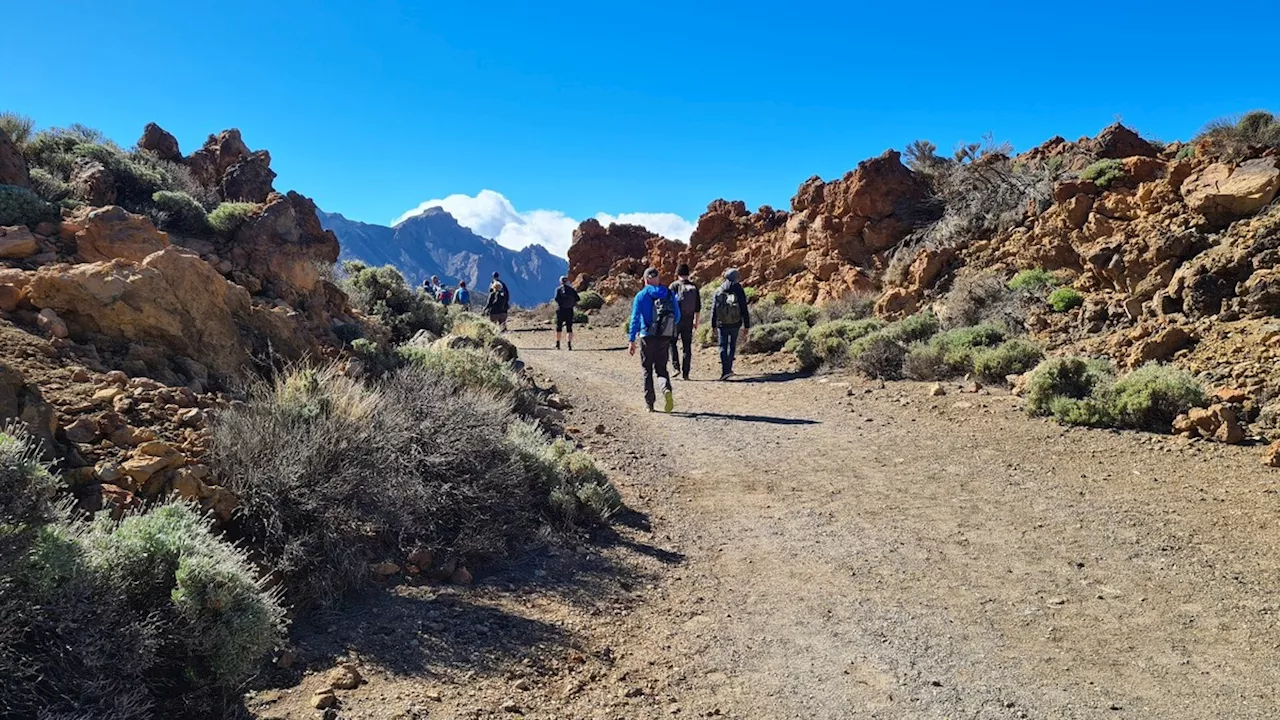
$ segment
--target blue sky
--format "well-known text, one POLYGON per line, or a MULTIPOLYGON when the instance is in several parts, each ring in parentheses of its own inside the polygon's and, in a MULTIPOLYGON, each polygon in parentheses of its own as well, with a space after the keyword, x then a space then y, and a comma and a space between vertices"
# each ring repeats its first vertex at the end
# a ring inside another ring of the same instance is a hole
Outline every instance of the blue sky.
MULTIPOLYGON (((717 196, 786 208, 798 184, 811 175, 838 177, 862 159, 924 137, 944 148, 991 133, 1023 150, 1058 133, 1069 139, 1094 134, 1117 116, 1146 135, 1168 140, 1190 137, 1209 119, 1261 107, 1280 111, 1274 56, 1280 2, 1235 3, 1228 12, 1181 0, 1159 3, 1044 3, 668 2, 338 2, 43 2, 12 3, 3 15, 35 36, 0 78, 0 108, 23 112, 44 126, 83 122, 128 145, 153 120, 177 135, 185 152, 193 151, 211 131, 238 126, 251 147, 271 150, 279 187, 298 189, 328 209, 363 221, 387 223, 429 200, 453 197, 446 207, 499 235, 509 221, 525 227, 505 242, 542 241, 543 222, 558 237, 578 219, 605 214, 672 213, 692 222, 717 196)), ((669 216, 651 220, 674 235, 683 228, 669 216)))

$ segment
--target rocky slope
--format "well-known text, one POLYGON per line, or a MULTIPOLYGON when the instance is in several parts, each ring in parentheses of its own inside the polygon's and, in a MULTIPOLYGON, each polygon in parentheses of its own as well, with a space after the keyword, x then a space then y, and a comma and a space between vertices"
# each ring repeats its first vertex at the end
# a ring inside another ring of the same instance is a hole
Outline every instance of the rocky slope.
POLYGON ((486 286, 493 272, 499 271, 511 291, 513 300, 517 305, 532 306, 549 301, 568 266, 565 260, 553 255, 540 245, 532 245, 519 251, 508 249, 461 226, 450 214, 439 208, 433 208, 391 227, 355 222, 335 213, 320 213, 321 222, 325 228, 334 232, 342 243, 342 259, 359 260, 371 265, 395 265, 414 286, 436 274, 451 286, 464 279, 471 287, 486 286))
MULTIPOLYGON (((349 307, 346 297, 323 273, 340 255, 336 236, 321 227, 314 203, 299 194, 275 192, 268 153, 250 151, 235 129, 211 136, 202 148, 184 157, 175 139, 156 125, 148 125, 137 151, 183 168, 217 201, 245 201, 243 220, 227 234, 209 231, 184 235, 158 230, 150 219, 112 204, 130 180, 99 163, 83 163, 77 173, 88 180, 74 186, 75 210, 64 210, 59 220, 0 228, 0 418, 16 418, 41 438, 83 507, 99 507, 105 502, 122 509, 172 491, 202 501, 225 520, 235 503, 199 461, 208 441, 207 416, 234 401, 234 390, 271 367, 298 360, 331 357, 341 352, 340 336, 379 333, 349 307)), ((30 184, 26 166, 14 160, 14 145, 0 130, 0 154, 7 184, 30 184)))
POLYGON ((732 265, 740 268, 745 284, 781 293, 793 302, 820 303, 852 293, 878 295, 877 314, 894 319, 927 307, 945 316, 947 295, 957 278, 985 271, 1006 280, 1019 270, 1048 269, 1084 296, 1082 307, 1055 314, 1040 303, 1026 317, 1030 332, 1052 349, 1108 356, 1126 369, 1151 360, 1176 362, 1216 382, 1233 384, 1264 403, 1280 395, 1280 272, 1280 209, 1272 204, 1280 188, 1280 149, 1262 146, 1224 147, 1207 137, 1192 144, 1157 145, 1118 124, 1072 143, 1057 137, 1021 155, 970 150, 955 160, 926 157, 907 167, 894 150, 864 162, 842 179, 827 183, 813 177, 800 187, 788 212, 763 207, 751 214, 741 202, 712 201, 687 246, 632 228, 582 223, 570 252, 571 275, 609 295, 634 291, 639 269, 652 264, 669 274, 677 262, 688 262, 703 283, 732 265))

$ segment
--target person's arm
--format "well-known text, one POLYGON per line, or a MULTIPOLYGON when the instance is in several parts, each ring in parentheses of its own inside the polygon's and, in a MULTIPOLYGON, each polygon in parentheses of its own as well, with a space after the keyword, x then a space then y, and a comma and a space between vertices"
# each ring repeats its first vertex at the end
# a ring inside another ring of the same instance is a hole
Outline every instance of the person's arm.
POLYGON ((634 356, 636 349, 636 340, 639 333, 643 319, 641 311, 641 300, 643 296, 643 290, 634 297, 628 336, 629 344, 629 354, 634 356))
POLYGON ((742 308, 742 318, 743 322, 742 329, 744 333, 750 329, 751 325, 751 315, 745 291, 741 286, 737 286, 736 293, 740 304, 742 308))
POLYGON ((693 327, 696 331, 700 324, 700 310, 702 306, 700 291, 700 289, 695 286, 693 290, 695 299, 695 310, 693 316, 693 327))

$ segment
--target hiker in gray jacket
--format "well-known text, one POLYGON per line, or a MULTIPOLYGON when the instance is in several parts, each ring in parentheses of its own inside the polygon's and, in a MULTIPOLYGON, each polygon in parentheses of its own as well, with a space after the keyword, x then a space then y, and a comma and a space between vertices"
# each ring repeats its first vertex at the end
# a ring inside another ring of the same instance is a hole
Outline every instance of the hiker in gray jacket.
POLYGON ((739 340, 745 340, 748 335, 751 323, 746 294, 739 281, 739 271, 735 268, 731 268, 724 273, 725 280, 714 296, 712 311, 712 327, 718 337, 722 374, 720 380, 727 380, 733 373, 733 365, 739 340))

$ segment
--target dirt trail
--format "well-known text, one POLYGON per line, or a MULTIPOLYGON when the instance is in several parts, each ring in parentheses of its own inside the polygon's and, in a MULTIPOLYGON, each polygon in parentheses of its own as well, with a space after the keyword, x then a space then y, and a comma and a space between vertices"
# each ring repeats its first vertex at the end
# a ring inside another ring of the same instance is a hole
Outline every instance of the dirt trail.
MULTIPOLYGON (((603 551, 578 558, 531 558, 464 597, 431 591, 434 601, 460 597, 554 629, 477 672, 473 669, 391 670, 345 702, 352 717, 450 717, 491 717, 518 710, 529 717, 946 718, 1279 718, 1280 656, 1277 474, 1259 466, 1256 450, 1194 443, 1171 437, 1068 429, 1024 417, 1013 397, 958 393, 930 398, 921 384, 876 385, 846 378, 786 380, 745 370, 738 382, 678 382, 676 415, 644 413, 637 364, 613 334, 587 334, 573 353, 548 351, 549 332, 514 333, 523 357, 576 405, 568 415, 636 511, 603 551), (579 593, 548 587, 512 594, 499 585, 521 585, 521 576, 582 583, 579 593), (391 697, 410 710, 383 714, 391 697)), ((694 376, 711 378, 714 357, 699 355, 694 376)))

